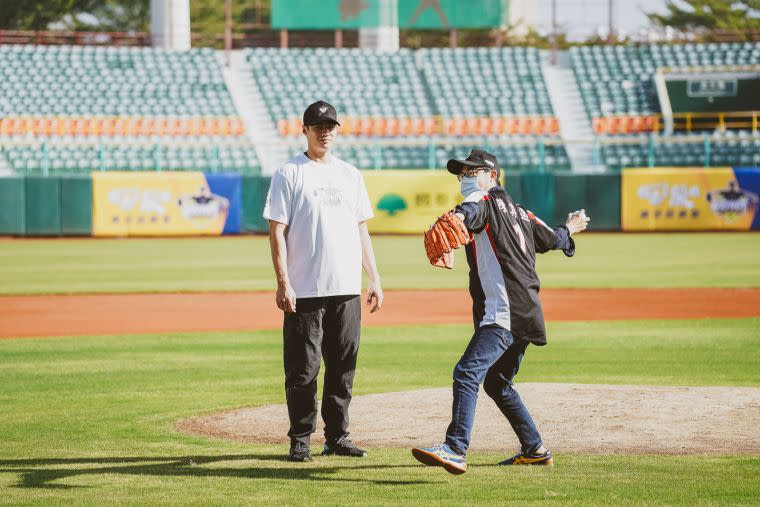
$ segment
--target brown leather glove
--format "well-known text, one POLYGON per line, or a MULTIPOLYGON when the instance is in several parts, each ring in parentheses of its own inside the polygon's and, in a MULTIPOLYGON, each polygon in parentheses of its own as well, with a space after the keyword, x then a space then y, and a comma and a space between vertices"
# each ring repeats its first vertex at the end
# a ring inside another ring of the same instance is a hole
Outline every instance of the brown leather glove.
POLYGON ((430 262, 433 266, 452 269, 454 261, 453 250, 469 243, 470 239, 470 235, 463 222, 455 215, 453 211, 449 211, 439 217, 436 221, 424 235, 424 244, 427 256, 430 262))

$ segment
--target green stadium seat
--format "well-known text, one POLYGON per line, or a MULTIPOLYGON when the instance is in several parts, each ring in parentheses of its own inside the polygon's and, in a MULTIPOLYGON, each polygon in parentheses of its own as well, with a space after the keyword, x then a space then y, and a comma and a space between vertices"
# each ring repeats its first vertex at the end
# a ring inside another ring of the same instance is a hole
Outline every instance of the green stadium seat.
POLYGON ((102 170, 126 170, 139 171, 162 170, 187 170, 229 172, 239 172, 245 174, 260 174, 261 168, 256 152, 252 145, 243 142, 202 146, 170 144, 142 145, 134 145, 104 144, 97 146, 85 144, 62 144, 58 142, 43 143, 38 141, 31 143, 21 143, 5 147, 1 153, 9 167, 26 174, 43 174, 47 165, 47 173, 85 173, 102 170))
POLYGON ((673 44, 630 46, 586 46, 570 48, 571 62, 586 110, 590 118, 615 115, 645 115, 661 113, 653 80, 657 68, 664 66, 748 65, 760 63, 760 43, 744 43, 740 44, 673 44))
POLYGON ((59 46, 0 45, 0 96, 13 99, 0 101, 0 116, 25 115, 125 115, 148 116, 168 115, 213 116, 234 116, 236 112, 223 78, 220 65, 211 49, 194 49, 186 51, 166 51, 150 48, 126 48, 79 46, 71 47, 59 46))

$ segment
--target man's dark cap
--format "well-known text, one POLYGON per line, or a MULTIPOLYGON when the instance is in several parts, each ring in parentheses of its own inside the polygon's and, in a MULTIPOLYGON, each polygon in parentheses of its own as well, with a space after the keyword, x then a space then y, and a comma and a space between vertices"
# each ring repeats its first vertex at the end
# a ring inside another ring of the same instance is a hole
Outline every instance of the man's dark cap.
POLYGON ((306 126, 313 126, 321 123, 330 121, 337 125, 341 125, 337 120, 337 114, 335 108, 327 102, 320 100, 308 106, 303 115, 303 124, 306 126))
POLYGON ((495 156, 481 149, 473 149, 466 159, 462 160, 452 159, 447 162, 447 170, 451 173, 457 175, 466 168, 484 168, 488 170, 495 170, 497 173, 497 177, 500 173, 500 166, 495 156))

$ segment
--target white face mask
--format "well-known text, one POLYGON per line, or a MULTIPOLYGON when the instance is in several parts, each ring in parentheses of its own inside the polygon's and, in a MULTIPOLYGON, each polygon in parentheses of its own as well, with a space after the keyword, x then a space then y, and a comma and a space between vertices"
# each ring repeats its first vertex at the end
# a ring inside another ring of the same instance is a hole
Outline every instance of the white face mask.
POLYGON ((464 197, 468 197, 472 192, 482 191, 478 184, 478 179, 476 175, 471 177, 463 177, 460 183, 460 191, 464 197))

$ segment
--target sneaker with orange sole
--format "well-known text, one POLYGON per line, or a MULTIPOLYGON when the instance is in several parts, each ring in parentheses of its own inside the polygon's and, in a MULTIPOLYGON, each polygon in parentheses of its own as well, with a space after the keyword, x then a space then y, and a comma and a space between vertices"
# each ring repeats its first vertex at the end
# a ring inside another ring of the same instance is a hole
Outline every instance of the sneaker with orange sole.
POLYGON ((546 450, 544 453, 535 455, 519 452, 513 456, 505 460, 498 463, 500 465, 536 465, 553 466, 554 464, 553 457, 550 451, 546 450))

